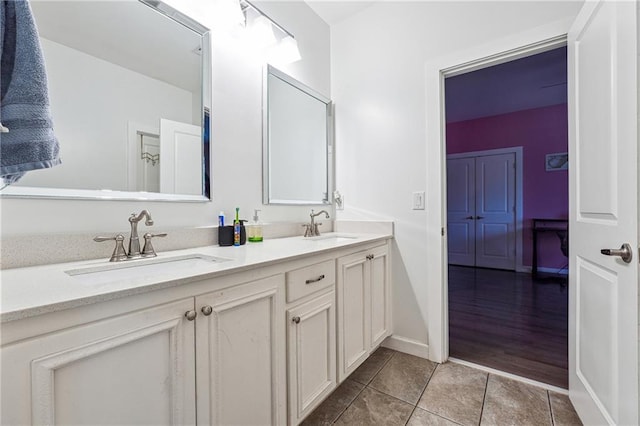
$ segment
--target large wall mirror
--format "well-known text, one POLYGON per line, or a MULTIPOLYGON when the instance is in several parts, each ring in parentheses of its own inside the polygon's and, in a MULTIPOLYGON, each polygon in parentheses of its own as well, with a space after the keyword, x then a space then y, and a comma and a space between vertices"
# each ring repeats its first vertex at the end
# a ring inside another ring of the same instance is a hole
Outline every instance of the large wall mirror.
POLYGON ((332 184, 333 162, 332 145, 333 126, 330 100, 284 73, 268 65, 265 69, 263 92, 263 200, 264 204, 285 204, 304 205, 329 204, 332 184))
POLYGON ((41 41, 49 83, 50 101, 55 133, 60 143, 61 166, 27 173, 19 182, 2 190, 2 196, 69 198, 185 201, 208 201, 210 197, 210 174, 209 114, 211 103, 211 55, 209 30, 158 0, 135 1, 32 1, 31 5, 41 41))

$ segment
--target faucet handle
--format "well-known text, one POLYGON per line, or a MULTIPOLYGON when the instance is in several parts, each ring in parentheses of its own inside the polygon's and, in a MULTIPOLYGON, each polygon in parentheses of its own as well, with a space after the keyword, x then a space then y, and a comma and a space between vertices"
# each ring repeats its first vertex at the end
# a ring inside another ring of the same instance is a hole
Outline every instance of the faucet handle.
POLYGON ((116 245, 109 261, 111 262, 115 262, 127 260, 127 254, 125 250, 123 242, 124 242, 124 237, 121 233, 113 237, 96 236, 93 240, 97 242, 101 242, 114 240, 116 241, 116 245))
POLYGON ((158 234, 145 233, 143 236, 145 243, 141 255, 143 257, 156 257, 157 255, 152 245, 151 239, 155 237, 166 237, 168 233, 156 233, 158 234))
POLYGON ((301 226, 305 227, 305 230, 304 237, 312 237, 313 235, 311 224, 302 224, 301 226))

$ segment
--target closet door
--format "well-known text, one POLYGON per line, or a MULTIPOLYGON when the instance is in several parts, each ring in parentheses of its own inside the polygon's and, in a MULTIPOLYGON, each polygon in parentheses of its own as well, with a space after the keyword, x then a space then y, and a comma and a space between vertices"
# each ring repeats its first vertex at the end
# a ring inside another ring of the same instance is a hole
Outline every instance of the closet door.
POLYGON ((511 153, 475 157, 475 236, 475 266, 482 267, 515 270, 515 154, 511 153))
POLYGON ((476 234, 475 219, 475 157, 465 158, 447 159, 447 183, 448 187, 447 194, 448 238, 448 260, 450 264, 469 266, 475 266, 476 234))

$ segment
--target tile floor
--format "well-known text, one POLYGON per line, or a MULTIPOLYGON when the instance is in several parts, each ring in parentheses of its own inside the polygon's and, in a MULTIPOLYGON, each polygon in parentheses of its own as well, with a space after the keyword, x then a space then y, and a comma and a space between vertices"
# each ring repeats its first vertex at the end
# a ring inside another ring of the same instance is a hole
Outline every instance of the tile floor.
POLYGON ((454 425, 546 425, 553 426, 581 424, 567 396, 452 362, 437 364, 427 360, 385 348, 380 348, 348 378, 304 421, 302 425, 406 425, 410 426, 429 425, 443 426, 454 425))

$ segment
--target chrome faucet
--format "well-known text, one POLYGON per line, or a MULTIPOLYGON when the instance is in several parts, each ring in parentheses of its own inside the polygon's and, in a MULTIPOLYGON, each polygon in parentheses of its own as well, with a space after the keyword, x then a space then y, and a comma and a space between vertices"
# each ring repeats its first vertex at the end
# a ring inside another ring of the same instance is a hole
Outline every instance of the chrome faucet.
POLYGON ((304 237, 320 236, 320 234, 318 226, 323 224, 315 222, 315 217, 320 215, 323 213, 325 214, 325 218, 328 219, 330 218, 328 211, 322 210, 316 214, 312 208, 310 215, 310 222, 306 227, 304 237))
POLYGON ((131 231, 129 243, 128 254, 128 258, 141 257, 141 252, 139 238, 137 228, 138 222, 145 218, 145 225, 152 226, 154 222, 147 210, 142 210, 136 217, 136 213, 132 213, 128 220, 131 225, 131 231))

